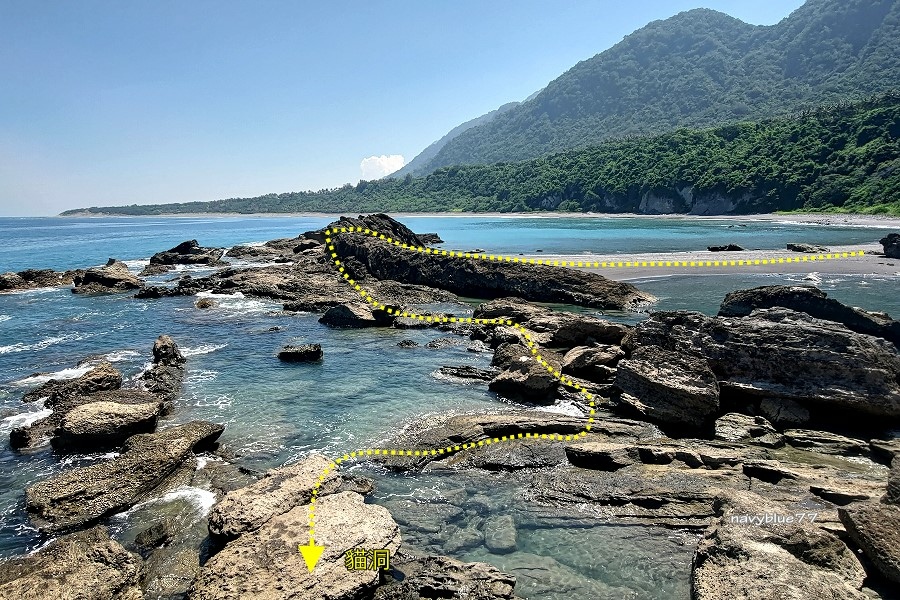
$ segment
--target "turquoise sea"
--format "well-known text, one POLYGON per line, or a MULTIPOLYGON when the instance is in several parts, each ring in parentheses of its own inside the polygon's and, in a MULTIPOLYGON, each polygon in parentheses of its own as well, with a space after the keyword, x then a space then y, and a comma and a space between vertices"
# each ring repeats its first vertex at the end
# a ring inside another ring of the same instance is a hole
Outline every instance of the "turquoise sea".
MULTIPOLYGON (((221 440, 248 469, 261 470, 290 462, 313 450, 335 453, 379 443, 427 414, 504 409, 509 406, 479 386, 455 385, 432 375, 442 364, 488 365, 489 354, 467 352, 464 346, 434 350, 423 347, 440 332, 387 330, 333 330, 320 325, 316 314, 284 315, 276 303, 240 297, 220 298, 220 309, 198 312, 191 298, 136 300, 127 296, 80 297, 56 288, 0 295, 0 557, 27 552, 46 542, 29 525, 23 511, 24 487, 61 469, 103 458, 95 456, 57 457, 49 450, 20 455, 8 448, 9 429, 40 416, 40 407, 22 405, 21 394, 51 376, 74 376, 88 369, 78 362, 103 355, 131 378, 145 367, 153 340, 161 333, 171 334, 188 356, 188 379, 169 423, 205 419, 228 424, 221 440), (321 342, 326 358, 318 365, 283 365, 274 356, 283 343, 321 342), (396 347, 401 339, 417 340, 422 347, 406 350, 396 347)), ((519 552, 497 557, 482 549, 461 551, 458 558, 487 561, 521 574, 545 568, 548 579, 521 577, 518 594, 531 600, 603 597, 665 599, 689 597, 687 584, 694 534, 601 524, 574 528, 542 527, 527 515, 529 509, 515 483, 485 476, 390 475, 361 466, 361 472, 376 478, 375 501, 389 506, 402 498, 432 504, 486 493, 492 500, 460 519, 506 512, 529 525, 520 530, 519 552)), ((702 249, 713 243, 737 243, 750 248, 783 248, 786 242, 803 241, 829 245, 873 242, 888 232, 882 229, 765 222, 632 218, 416 217, 400 219, 417 232, 438 232, 451 249, 481 248, 498 253, 646 252, 702 249)), ((333 221, 328 217, 190 217, 182 218, 0 218, 0 272, 36 268, 62 269, 93 266, 116 256, 137 272, 152 253, 192 238, 207 246, 227 246, 293 236, 333 221)), ((746 287, 801 280, 803 275, 738 274, 723 276, 676 275, 634 282, 661 299, 655 308, 715 311, 726 292, 746 287)), ((895 278, 823 275, 820 286, 841 302, 900 315, 895 278)), ((426 535, 412 513, 401 531, 410 547, 440 551, 441 533, 426 535)), ((202 490, 186 490, 182 497, 193 498, 197 524, 210 497, 202 490)), ((114 531, 125 538, 139 511, 121 518, 114 531)), ((645 315, 625 314, 611 317, 635 322, 645 315)))

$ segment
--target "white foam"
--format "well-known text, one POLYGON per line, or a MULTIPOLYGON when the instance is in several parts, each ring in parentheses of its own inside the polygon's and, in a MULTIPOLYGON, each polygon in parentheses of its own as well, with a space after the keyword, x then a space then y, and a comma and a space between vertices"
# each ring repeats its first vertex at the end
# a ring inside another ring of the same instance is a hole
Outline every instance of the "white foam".
POLYGON ((10 315, 0 314, 0 322, 4 322, 9 320, 13 318, 10 315))
POLYGON ((77 367, 64 369, 55 372, 33 375, 11 383, 13 385, 31 385, 42 384, 52 379, 73 379, 85 374, 94 367, 90 364, 86 364, 77 367))
POLYGON ((42 418, 49 416, 54 411, 44 407, 44 402, 42 401, 32 405, 32 410, 6 417, 0 421, 0 431, 8 432, 17 427, 25 427, 30 425, 42 418))
POLYGON ((215 370, 189 370, 184 383, 198 383, 211 381, 217 378, 219 372, 215 370))
POLYGON ((224 408, 232 405, 233 398, 225 394, 206 396, 196 399, 193 406, 200 407, 209 407, 224 408))
POLYGON ((190 486, 180 486, 162 496, 158 501, 164 503, 179 500, 186 500, 194 506, 198 511, 200 517, 205 517, 216 502, 216 494, 210 491, 190 486))
POLYGON ((119 350, 121 351, 116 351, 105 354, 104 357, 108 362, 120 362, 128 360, 141 355, 139 352, 132 350, 119 350))
POLYGON ((194 348, 184 347, 181 348, 182 355, 186 357, 207 354, 214 352, 227 346, 227 342, 222 344, 204 344, 194 348))
POLYGON ((196 294, 197 297, 213 299, 217 301, 221 309, 238 311, 243 313, 260 312, 266 312, 272 310, 276 304, 255 299, 247 299, 240 291, 233 294, 219 294, 209 291, 201 291, 196 294))
POLYGON ((68 341, 74 341, 83 339, 84 335, 72 333, 60 336, 56 336, 45 338, 41 341, 30 344, 25 344, 20 342, 15 344, 4 346, 0 346, 0 354, 15 353, 25 351, 39 351, 54 345, 68 341))
POLYGON ((222 458, 213 456, 196 456, 197 465, 195 470, 200 470, 204 468, 211 462, 225 462, 222 458))

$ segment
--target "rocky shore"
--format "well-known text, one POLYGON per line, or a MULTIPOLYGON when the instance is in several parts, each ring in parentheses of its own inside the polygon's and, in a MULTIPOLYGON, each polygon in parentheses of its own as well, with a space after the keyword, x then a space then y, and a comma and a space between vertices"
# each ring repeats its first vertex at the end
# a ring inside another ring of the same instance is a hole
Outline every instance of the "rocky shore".
MULTIPOLYGON (((99 362, 79 378, 48 381, 22 395, 22 402, 40 402, 51 414, 10 433, 10 445, 22 453, 49 447, 57 454, 111 452, 105 457, 37 481, 23 493, 27 518, 51 541, 31 554, 0 562, 0 597, 164 598, 217 599, 233 598, 514 600, 518 582, 553 578, 565 565, 540 564, 517 552, 526 530, 555 525, 629 524, 666 532, 690 532, 696 544, 690 566, 690 595, 697 600, 736 598, 890 598, 900 581, 900 325, 888 316, 843 305, 812 286, 769 286, 728 293, 715 317, 688 311, 654 312, 634 327, 615 322, 595 311, 644 308, 655 299, 629 284, 612 281, 595 273, 492 260, 461 261, 433 252, 402 253, 370 235, 337 234, 329 245, 323 229, 253 247, 206 248, 193 239, 155 255, 139 277, 118 261, 72 273, 26 272, 0 275, 0 291, 71 283, 76 294, 132 293, 144 300, 209 292, 279 300, 286 314, 315 311, 329 328, 426 329, 435 334, 430 342, 401 341, 396 352, 426 352, 460 345, 493 355, 489 369, 449 363, 438 370, 449 386, 467 381, 507 401, 491 413, 426 418, 398 434, 386 448, 430 450, 372 455, 378 467, 401 473, 461 477, 478 473, 521 490, 523 512, 504 511, 487 490, 450 494, 439 501, 367 503, 379 481, 351 474, 318 453, 261 474, 246 471, 219 442, 224 424, 172 420, 188 361, 166 334, 154 341, 150 368, 127 380, 111 363, 99 362), (188 484, 215 496, 201 526, 180 531, 147 503, 188 484), (119 539, 108 530, 114 515, 143 506, 153 517, 135 538, 119 539), (388 570, 347 570, 343 558, 354 548, 384 549, 392 559, 388 570), (421 303, 460 303, 460 296, 483 300, 465 321, 445 311, 408 315, 421 303), (176 265, 203 265, 214 273, 149 284, 143 279, 168 274, 176 265), (313 571, 297 548, 308 542, 313 511, 317 544, 325 548, 313 571), (336 271, 331 246, 347 276, 394 311, 375 309, 336 271), (534 302, 575 304, 596 310, 591 314, 555 310, 534 302), (477 551, 505 568, 443 555, 477 551), (229 259, 254 261, 265 266, 235 266, 229 259), (442 552, 422 550, 424 538, 442 552)), ((434 234, 420 235, 382 214, 338 221, 329 227, 364 227, 418 249, 440 242, 434 234)), ((571 597, 621 597, 623 592, 605 582, 572 577, 571 597)), ((321 345, 285 346, 276 358, 286 362, 328 361, 321 345)), ((883 239, 887 253, 897 240, 883 239)))

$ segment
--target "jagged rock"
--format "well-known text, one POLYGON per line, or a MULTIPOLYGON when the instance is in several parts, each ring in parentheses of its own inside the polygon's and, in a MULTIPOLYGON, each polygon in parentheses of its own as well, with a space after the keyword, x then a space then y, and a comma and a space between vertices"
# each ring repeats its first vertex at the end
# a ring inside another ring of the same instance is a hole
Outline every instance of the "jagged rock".
POLYGON ((142 600, 144 596, 138 584, 141 561, 140 557, 130 553, 117 542, 110 538, 105 528, 99 526, 57 538, 34 553, 0 562, 0 597, 10 599, 16 598, 21 600, 51 598, 59 599, 68 598, 103 600, 142 600))
POLYGON ((46 397, 46 405, 52 406, 72 397, 89 395, 95 392, 120 389, 123 381, 121 373, 110 363, 103 361, 89 371, 75 379, 67 380, 58 380, 52 379, 23 395, 23 402, 32 402, 46 397))
POLYGON ((30 287, 24 278, 14 272, 5 272, 0 275, 0 291, 9 291, 27 289, 30 287))
POLYGON ((319 322, 333 327, 346 328, 361 328, 368 327, 389 326, 394 319, 381 309, 372 309, 366 304, 356 302, 352 303, 342 304, 329 308, 319 320, 319 322))
POLYGON ((777 285, 760 287, 732 292, 726 295, 718 314, 724 317, 740 317, 750 315, 754 310, 781 307, 804 313, 819 319, 841 323, 852 331, 885 339, 900 347, 900 323, 884 315, 866 312, 860 309, 847 306, 836 300, 827 297, 826 293, 812 286, 789 286, 777 285))
POLYGON ((286 362, 314 362, 321 361, 323 357, 323 352, 320 344, 304 344, 299 346, 289 345, 285 346, 279 351, 278 356, 279 359, 286 362))
MULTIPOLYGON (((314 454, 292 465, 270 470, 258 481, 248 486, 229 492, 212 509, 208 518, 210 534, 229 539, 257 529, 274 517, 302 504, 307 504, 312 496, 312 488, 332 461, 321 455, 314 454)), ((343 481, 332 469, 322 482, 318 492, 319 497, 337 491, 343 481)))
MULTIPOLYGON (((639 290, 630 284, 612 281, 594 273, 564 268, 551 268, 519 262, 505 262, 485 260, 463 260, 445 255, 440 251, 414 252, 397 252, 394 246, 366 235, 337 233, 332 239, 338 255, 343 259, 352 256, 361 262, 369 274, 378 279, 390 279, 441 288, 454 293, 472 297, 490 298, 514 295, 529 300, 549 302, 560 302, 600 308, 621 309, 637 307, 653 301, 654 297, 639 290)), ((406 241, 408 228, 384 215, 371 215, 355 220, 356 224, 418 247, 424 245, 417 237, 410 242, 406 241)), ((342 219, 337 226, 353 221, 342 219)))
POLYGON ((153 366, 141 375, 140 383, 143 389, 159 397, 164 403, 164 412, 169 412, 173 403, 179 396, 185 373, 185 366, 186 360, 173 339, 167 335, 161 335, 155 341, 153 347, 153 366))
POLYGON ((566 462, 566 455, 562 442, 539 439, 517 439, 513 441, 481 447, 476 450, 464 450, 429 465, 427 469, 481 469, 489 471, 515 471, 523 469, 536 469, 556 466, 566 462))
POLYGON ((830 252, 828 248, 821 246, 804 243, 786 243, 786 249, 790 251, 805 253, 825 253, 830 252))
POLYGON ((708 246, 708 251, 712 252, 733 251, 744 251, 745 249, 739 245, 733 244, 729 244, 725 245, 720 245, 708 246))
POLYGON ((514 297, 502 297, 485 302, 479 305, 473 314, 473 318, 490 319, 506 317, 521 325, 534 318, 541 317, 551 313, 551 309, 514 297))
POLYGON ((162 402, 157 402, 138 404, 124 404, 116 402, 100 401, 77 406, 65 414, 60 425, 55 431, 51 443, 56 450, 74 450, 92 452, 117 446, 132 435, 140 433, 150 433, 155 430, 158 418, 162 411, 162 402))
POLYGON ((96 294, 109 293, 118 293, 143 288, 143 282, 136 276, 130 273, 127 266, 120 261, 110 258, 106 265, 102 267, 93 267, 74 276, 73 280, 74 286, 71 292, 78 293, 96 294))
POLYGON ((702 427, 719 408, 719 386, 715 376, 705 361, 683 353, 648 346, 637 348, 628 359, 619 362, 615 382, 616 387, 623 392, 621 401, 650 419, 661 423, 684 427, 702 427))
POLYGON ((772 422, 782 426, 789 425, 801 425, 807 423, 810 419, 810 415, 809 411, 797 402, 789 399, 781 398, 765 398, 761 400, 759 408, 760 412, 772 422))
POLYGON ((226 264, 221 259, 225 251, 223 248, 209 248, 201 247, 196 240, 188 240, 168 250, 154 254, 150 259, 150 264, 172 265, 179 264, 218 266, 226 264))
POLYGON ((864 421, 869 425, 871 416, 900 418, 900 382, 896 379, 900 368, 900 353, 887 341, 854 332, 842 325, 783 308, 757 310, 747 317, 709 317, 693 312, 657 312, 633 329, 623 344, 627 352, 642 346, 654 346, 705 358, 719 382, 722 395, 743 399, 757 397, 794 400, 810 410, 813 417, 839 419, 845 422, 864 421))
POLYGON ((590 347, 580 346, 571 349, 562 358, 562 372, 594 381, 603 381, 615 376, 614 366, 626 355, 619 346, 598 344, 590 347))
POLYGON ((784 438, 787 443, 795 447, 828 454, 845 455, 866 455, 869 451, 869 444, 865 441, 846 437, 829 432, 800 429, 789 429, 784 431, 784 438))
POLYGON ((394 556, 401 542, 397 524, 383 507, 364 503, 362 495, 351 492, 342 492, 317 499, 315 506, 315 541, 325 548, 314 571, 310 573, 297 546, 309 535, 309 505, 297 506, 282 514, 274 516, 254 532, 247 533, 230 542, 202 567, 188 594, 190 600, 236 600, 250 597, 301 600, 352 600, 373 589, 379 581, 379 572, 372 570, 347 570, 344 563, 346 551, 355 548, 386 549, 394 556), (264 548, 265 560, 258 560, 264 548))
POLYGON ((896 233, 892 233, 879 240, 879 242, 883 247, 883 251, 886 257, 891 258, 900 259, 900 234, 896 233))
POLYGON ((174 270, 174 266, 167 264, 149 264, 140 271, 139 276, 142 277, 148 277, 162 275, 174 270))
POLYGON ((852 541, 859 546, 881 575, 894 584, 900 584, 900 506, 880 503, 860 503, 838 509, 838 515, 852 541))
POLYGON ((199 298, 195 303, 195 307, 199 309, 208 309, 213 308, 217 306, 216 302, 212 299, 207 297, 199 298))
POLYGON ((487 549, 496 554, 506 554, 513 552, 517 549, 517 533, 515 521, 511 515, 504 514, 492 516, 486 519, 483 526, 484 538, 484 544, 487 549))
POLYGON ((756 459, 742 462, 742 471, 748 477, 770 483, 777 484, 784 479, 793 480, 798 479, 798 474, 795 472, 782 466, 780 462, 776 460, 756 459))
MULTIPOLYGON (((558 380, 548 370, 545 366, 537 362, 535 357, 529 353, 521 356, 515 360, 489 383, 489 389, 503 396, 527 402, 547 404, 551 404, 554 400, 553 395, 559 384, 558 380)), ((559 363, 551 362, 545 358, 557 374, 560 367, 559 363)))
POLYGON ((570 463, 577 467, 605 471, 615 471, 624 467, 634 464, 640 460, 635 445, 602 442, 581 442, 570 445, 565 448, 566 455, 570 463))
POLYGON ((83 270, 74 270, 59 272, 48 269, 27 269, 17 273, 9 272, 0 274, 0 292, 32 289, 46 287, 58 287, 71 284, 75 276, 83 273, 83 270))
POLYGON ((405 339, 397 343, 397 346, 403 348, 412 348, 417 347, 420 345, 413 340, 405 339))
POLYGON ((777 510, 769 508, 765 499, 744 492, 748 501, 739 503, 737 507, 726 506, 726 514, 708 528, 694 553, 691 576, 691 597, 697 600, 722 600, 736 598, 780 598, 794 600, 820 600, 824 598, 860 600, 870 597, 860 591, 866 576, 862 566, 849 548, 835 535, 809 524, 748 525, 731 523, 730 516, 737 515, 776 514, 777 510))
POLYGON ((134 542, 136 547, 143 552, 148 552, 155 548, 163 545, 167 543, 175 537, 177 524, 174 519, 170 517, 166 517, 161 520, 146 528, 137 533, 134 542))
POLYGON ((456 379, 480 381, 490 381, 497 376, 496 371, 477 368, 465 365, 460 366, 443 366, 439 368, 437 372, 442 376, 456 379))
POLYGON ((175 471, 194 450, 210 447, 224 430, 224 426, 201 421, 194 421, 152 434, 138 434, 127 439, 118 457, 81 467, 68 470, 31 486, 26 491, 26 508, 33 523, 44 531, 54 532, 91 524, 106 516, 125 509, 140 501, 169 475, 175 471))
POLYGON ((774 448, 784 446, 784 439, 766 419, 758 416, 754 417, 737 413, 729 413, 715 420, 715 439, 732 442, 740 442, 754 444, 774 448))

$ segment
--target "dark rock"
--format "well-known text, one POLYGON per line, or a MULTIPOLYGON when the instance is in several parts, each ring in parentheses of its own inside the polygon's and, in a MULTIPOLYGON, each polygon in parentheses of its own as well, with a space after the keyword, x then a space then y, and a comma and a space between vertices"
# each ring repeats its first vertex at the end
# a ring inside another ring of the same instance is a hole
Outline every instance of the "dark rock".
MULTIPOLYGON (((444 556, 431 556, 417 557, 406 555, 401 550, 392 564, 392 570, 386 573, 386 581, 375 590, 372 600, 407 600, 425 598, 440 598, 452 600, 515 600, 514 591, 516 581, 515 577, 503 573, 491 565, 484 563, 463 563, 444 556)), ((466 534, 457 533, 447 545, 451 545, 466 534)))
POLYGON ((51 442, 56 450, 92 452, 117 447, 129 437, 136 434, 154 432, 163 407, 161 402, 137 404, 127 404, 105 401, 97 401, 78 406, 67 412, 54 432, 51 442))
POLYGON ((776 484, 784 479, 793 480, 798 478, 798 474, 790 470, 783 467, 779 461, 763 459, 745 461, 742 465, 743 473, 748 477, 770 483, 776 484))
POLYGON ((787 243, 786 249, 790 251, 805 253, 825 253, 830 252, 828 248, 820 246, 803 243, 787 243))
POLYGON ((189 240, 178 245, 168 250, 154 254, 150 259, 150 264, 174 265, 179 264, 218 266, 226 264, 221 259, 225 250, 222 248, 209 248, 201 247, 196 240, 189 240))
POLYGON ((810 419, 810 414, 808 410, 798 403, 792 400, 783 398, 764 398, 760 403, 759 409, 761 413, 771 421, 782 426, 799 425, 806 424, 810 419))
POLYGON ((888 482, 886 495, 883 500, 886 503, 900 505, 900 455, 895 455, 892 462, 888 482))
POLYGON ((565 451, 569 462, 574 466, 587 469, 606 471, 615 471, 641 461, 635 445, 601 442, 581 442, 566 447, 565 451))
POLYGON ((72 278, 74 283, 73 293, 99 294, 110 293, 119 293, 134 290, 143 287, 143 282, 129 271, 126 265, 120 261, 111 258, 104 267, 92 267, 72 278))
POLYGON ((466 344, 465 340, 461 339, 458 337, 444 337, 431 340, 425 345, 427 349, 442 349, 464 345, 466 344))
POLYGON ((293 247, 293 252, 298 253, 303 252, 309 250, 313 250, 318 249, 322 247, 322 243, 312 240, 306 239, 301 241, 293 247))
POLYGON ((361 328, 368 327, 389 326, 394 319, 383 310, 379 309, 374 310, 365 304, 357 302, 355 303, 342 304, 329 308, 319 320, 319 322, 333 327, 344 328, 361 328))
POLYGON ((491 381, 497 375, 496 371, 481 369, 469 366, 442 366, 437 371, 441 376, 457 379, 483 381, 491 381))
POLYGON ((615 375, 615 366, 626 355, 619 346, 598 344, 590 347, 584 346, 578 346, 568 351, 562 359, 562 372, 568 374, 594 381, 606 381, 615 375))
POLYGON ((286 362, 312 362, 321 361, 323 357, 323 352, 320 344, 304 344, 298 346, 290 345, 284 346, 278 354, 279 359, 286 362))
POLYGON ((629 359, 619 362, 615 382, 616 387, 622 392, 621 401, 650 419, 662 423, 676 426, 697 428, 706 424, 719 408, 719 386, 715 376, 705 360, 684 353, 648 346, 636 348, 629 359))
POLYGON ((109 536, 105 528, 100 526, 57 538, 33 553, 0 562, 0 597, 7 599, 57 599, 70 598, 104 600, 141 600, 144 596, 139 586, 139 576, 142 560, 129 552, 109 536))
POLYGON ((900 437, 895 439, 885 440, 873 439, 869 441, 869 446, 873 457, 886 464, 890 465, 894 457, 900 453, 900 437))
MULTIPOLYGON (((554 400, 553 395, 559 384, 557 378, 529 352, 523 354, 513 361, 498 375, 489 383, 489 389, 502 396, 531 403, 552 404, 554 400)), ((560 367, 559 362, 550 362, 550 358, 544 357, 544 362, 558 374, 560 367)))
POLYGON ((827 297, 826 293, 812 286, 787 286, 766 286, 728 293, 720 308, 718 316, 727 317, 749 316, 754 310, 781 307, 807 314, 818 319, 840 323, 852 331, 885 339, 900 347, 900 323, 883 315, 871 313, 844 305, 838 301, 827 297))
POLYGON ((26 509, 33 523, 43 531, 56 532, 92 524, 109 515, 126 509, 142 500, 180 466, 193 452, 211 447, 224 429, 224 426, 201 421, 195 421, 152 434, 138 434, 127 439, 118 457, 68 470, 31 486, 26 491, 26 509))
POLYGON ((786 429, 784 433, 784 438, 787 443, 794 447, 827 454, 832 454, 844 456, 849 455, 867 455, 869 451, 869 445, 866 441, 849 438, 829 432, 800 429, 786 429))
POLYGON ((708 251, 712 252, 733 251, 744 251, 745 249, 739 245, 733 244, 729 244, 725 245, 720 245, 708 246, 708 251))
POLYGON ((900 368, 900 355, 895 347, 887 341, 854 332, 840 324, 816 319, 808 315, 782 308, 756 310, 748 317, 708 317, 694 312, 657 312, 633 329, 623 344, 627 352, 642 346, 652 346, 688 353, 706 359, 719 382, 723 397, 787 399, 800 403, 816 417, 838 419, 845 421, 866 420, 872 416, 900 418, 900 382, 896 379, 900 368))
POLYGON ((149 264, 143 268, 139 274, 139 276, 144 277, 156 276, 165 274, 174 270, 174 266, 167 264, 149 264))
POLYGON ((218 305, 212 298, 205 297, 198 299, 195 303, 195 307, 199 309, 208 309, 213 308, 218 305))
POLYGON ((120 388, 123 381, 121 373, 110 363, 104 361, 86 373, 73 380, 59 380, 51 379, 37 388, 26 393, 23 397, 23 402, 31 402, 47 397, 46 405, 51 406, 69 398, 87 395, 100 391, 115 390, 120 388))
POLYGON ((7 272, 0 274, 0 291, 9 291, 27 289, 29 288, 28 283, 20 276, 16 273, 12 272, 7 272))
POLYGON ((171 337, 167 335, 161 335, 153 344, 153 366, 141 375, 140 384, 144 390, 154 394, 166 403, 166 413, 170 410, 172 404, 179 396, 185 373, 185 366, 186 360, 171 337))
POLYGON ((413 340, 408 339, 404 339, 397 343, 397 346, 403 348, 412 348, 417 347, 420 345, 413 340))
MULTIPOLYGON (((416 284, 433 286, 470 297, 491 298, 513 295, 533 301, 561 302, 601 308, 620 309, 632 308, 652 302, 654 298, 629 284, 612 281, 594 273, 564 268, 550 268, 541 265, 483 260, 465 260, 448 256, 445 251, 397 252, 394 246, 365 235, 337 233, 332 241, 340 258, 354 257, 362 263, 369 274, 378 279, 391 279, 416 284)), ((381 232, 393 239, 419 247, 425 246, 417 237, 411 242, 405 226, 382 214, 357 219, 353 224, 381 232)), ((343 219, 334 226, 352 223, 343 219)))
POLYGON ((135 537, 134 544, 141 552, 148 552, 155 548, 165 545, 175 537, 176 533, 176 524, 174 519, 167 517, 160 521, 141 531, 135 537))
POLYGON ((900 259, 900 234, 896 233, 892 233, 879 240, 879 242, 883 247, 884 254, 888 258, 900 259))
POLYGON ((810 492, 821 498, 838 506, 845 506, 850 503, 869 500, 870 495, 853 491, 844 490, 833 486, 829 487, 818 485, 810 485, 810 492))
POLYGON ((715 439, 732 442, 748 443, 773 448, 784 446, 784 439, 767 420, 762 417, 745 415, 737 413, 729 413, 715 420, 715 439))
POLYGON ((865 555, 884 578, 895 584, 900 584, 900 506, 881 503, 860 503, 837 509, 840 521, 844 525, 851 540, 862 549, 865 555))
POLYGON ((47 287, 59 287, 73 283, 74 277, 83 274, 84 270, 76 270, 59 272, 48 269, 27 269, 18 273, 8 272, 0 274, 0 292, 23 290, 47 287))
POLYGON ((444 242, 437 233, 419 233, 418 236, 420 240, 426 244, 440 244, 444 242))

